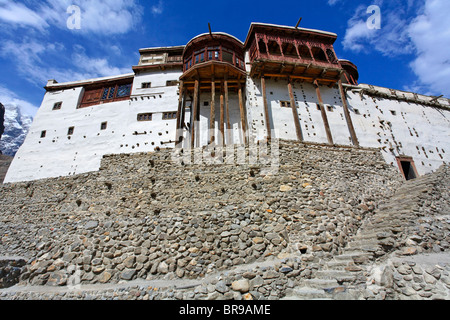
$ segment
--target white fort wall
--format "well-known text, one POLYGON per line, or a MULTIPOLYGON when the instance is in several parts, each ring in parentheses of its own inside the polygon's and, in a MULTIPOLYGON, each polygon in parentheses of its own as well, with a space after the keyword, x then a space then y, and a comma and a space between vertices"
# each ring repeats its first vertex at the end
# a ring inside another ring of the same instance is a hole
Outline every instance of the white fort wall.
POLYGON ((107 154, 146 152, 152 151, 157 147, 161 148, 174 146, 176 120, 163 120, 163 112, 177 111, 178 101, 178 86, 165 86, 167 80, 177 80, 181 72, 168 72, 162 73, 160 71, 136 76, 130 100, 109 103, 77 109, 79 102, 83 94, 82 87, 46 93, 25 141, 12 162, 5 179, 5 183, 40 179, 78 174, 98 170, 102 157, 107 154), (152 121, 137 122, 137 115, 140 113, 153 113, 152 121), (153 89, 140 89, 139 82, 152 82, 153 89), (64 102, 60 110, 52 110, 55 103, 60 101, 64 102), (68 131, 69 127, 74 127, 74 133, 69 136, 68 131), (102 122, 107 122, 107 129, 101 130, 102 122), (42 131, 46 131, 46 136, 41 138, 42 131))
MULTIPOLYGON (((163 71, 138 73, 135 77, 131 96, 129 100, 104 104, 80 109, 76 109, 84 92, 81 87, 55 92, 47 92, 26 139, 13 161, 4 182, 15 182, 78 174, 98 170, 104 154, 151 152, 157 147, 164 148, 174 147, 176 119, 163 120, 163 112, 177 112, 179 95, 177 86, 166 86, 166 82, 179 79, 181 71, 163 71), (137 121, 138 113, 153 113, 152 121, 137 121), (54 102, 63 101, 62 110, 52 110, 54 102), (143 82, 152 82, 152 88, 142 89, 143 82), (74 133, 69 137, 67 133, 69 127, 74 127, 74 133), (101 130, 102 122, 107 122, 107 130, 101 130), (43 130, 47 132, 45 138, 40 137, 43 130)), ((391 94, 390 98, 362 93, 360 89, 369 87, 362 84, 347 91, 350 114, 361 147, 380 148, 387 163, 397 166, 396 156, 402 155, 412 157, 419 175, 435 171, 442 163, 450 160, 450 113, 445 98, 438 101, 444 108, 428 106, 418 102, 399 101, 394 97, 403 93, 383 88, 369 86, 376 91, 391 94)), ((294 82, 293 90, 304 140, 315 143, 328 143, 321 113, 317 107, 318 101, 314 86, 306 83, 294 82)), ((281 106, 279 101, 290 101, 287 83, 284 79, 276 80, 266 79, 266 89, 271 127, 275 138, 297 140, 291 108, 281 106)), ((320 88, 334 143, 340 145, 352 145, 338 87, 330 88, 322 85, 320 88)), ((266 134, 264 110, 260 79, 247 78, 244 96, 249 132, 254 138, 263 139, 266 134)), ((202 146, 208 144, 211 94, 203 91, 199 97, 200 109, 200 134, 198 140, 202 146)), ((238 94, 230 89, 229 98, 229 109, 234 143, 243 143, 238 94)), ((220 94, 217 90, 215 102, 216 138, 219 134, 220 104, 220 94)), ((187 108, 185 124, 191 124, 190 108, 187 108)), ((187 147, 191 142, 185 130, 183 146, 187 147)), ((186 107, 193 103, 188 96, 186 107)), ((418 96, 429 101, 430 97, 418 96)), ((225 132, 226 142, 230 143, 225 132)))

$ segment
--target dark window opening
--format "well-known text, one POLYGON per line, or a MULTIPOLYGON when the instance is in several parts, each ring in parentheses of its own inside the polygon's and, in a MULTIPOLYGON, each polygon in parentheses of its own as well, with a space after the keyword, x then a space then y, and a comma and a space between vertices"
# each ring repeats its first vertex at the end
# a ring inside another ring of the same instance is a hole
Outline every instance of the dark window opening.
POLYGON ((312 60, 312 56, 311 56, 309 48, 305 45, 301 45, 298 47, 299 53, 301 58, 307 60, 312 60))
POLYGON ((292 58, 298 58, 297 51, 295 47, 292 43, 283 43, 283 45, 282 47, 284 56, 292 58))
POLYGON ((278 43, 278 42, 271 40, 273 41, 269 41, 268 44, 269 53, 273 55, 281 55, 281 51, 280 46, 278 43))
POLYGON ((62 102, 58 102, 54 104, 53 109, 54 110, 60 110, 62 106, 62 102))
POLYGON ((102 124, 101 122, 101 130, 106 130, 107 128, 107 122, 103 122, 102 124))
POLYGON ((74 127, 69 127, 67 135, 73 135, 74 131, 74 127))
POLYGON ((46 136, 46 131, 45 130, 41 132, 41 134, 40 138, 45 138, 46 136))
POLYGON ((291 106, 290 102, 288 101, 280 101, 280 106, 283 107, 290 108, 291 106))
POLYGON ((266 45, 264 41, 265 40, 260 39, 258 43, 260 53, 265 54, 267 54, 266 45))
POLYGON ((170 81, 166 81, 166 86, 176 86, 178 85, 178 81, 176 80, 168 80, 170 81))
POLYGON ((313 47, 311 50, 314 58, 316 61, 323 62, 328 62, 328 61, 324 52, 321 48, 317 47, 313 47))
POLYGON ((229 52, 228 52, 224 50, 222 54, 222 60, 225 62, 233 63, 233 53, 229 52))
POLYGON ((406 158, 397 158, 398 163, 401 171, 405 179, 408 180, 416 179, 417 175, 414 163, 412 159, 406 158))
POLYGON ((147 88, 151 88, 151 82, 145 82, 144 84, 143 82, 141 88, 146 89, 147 88))

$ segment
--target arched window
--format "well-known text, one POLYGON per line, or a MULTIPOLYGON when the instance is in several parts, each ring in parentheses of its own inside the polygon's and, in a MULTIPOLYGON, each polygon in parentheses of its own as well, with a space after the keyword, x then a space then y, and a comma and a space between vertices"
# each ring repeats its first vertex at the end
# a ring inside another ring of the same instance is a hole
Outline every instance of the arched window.
POLYGON ((265 54, 267 54, 266 45, 263 39, 260 39, 258 43, 260 53, 265 54))
POLYGON ((278 42, 272 40, 268 42, 268 44, 269 54, 276 55, 281 55, 281 50, 279 45, 278 42))
POLYGON ((294 58, 298 58, 297 51, 294 45, 295 44, 289 43, 283 43, 282 47, 284 56, 294 58))
POLYGON ((299 45, 298 49, 299 51, 300 57, 305 60, 312 60, 312 58, 309 49, 306 45, 299 45))
POLYGON ((316 61, 323 62, 328 62, 327 58, 324 52, 321 48, 317 47, 313 47, 311 50, 314 58, 316 61))
POLYGON ((337 59, 333 51, 334 50, 328 49, 326 50, 328 58, 331 63, 336 63, 337 61, 337 59))

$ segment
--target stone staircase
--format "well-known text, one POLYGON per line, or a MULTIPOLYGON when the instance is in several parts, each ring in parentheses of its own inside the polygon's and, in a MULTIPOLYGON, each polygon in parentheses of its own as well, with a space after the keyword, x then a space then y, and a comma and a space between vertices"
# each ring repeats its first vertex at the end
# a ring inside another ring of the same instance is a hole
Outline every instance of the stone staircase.
POLYGON ((430 213, 429 209, 425 207, 435 185, 439 179, 440 168, 437 172, 405 182, 390 199, 379 205, 374 214, 366 218, 358 232, 348 243, 341 253, 329 260, 324 260, 319 263, 320 267, 310 279, 301 280, 299 285, 288 291, 284 300, 310 300, 323 299, 332 300, 363 299, 370 265, 387 257, 388 254, 405 250, 404 244, 408 235, 408 229, 414 226, 418 218, 430 213))

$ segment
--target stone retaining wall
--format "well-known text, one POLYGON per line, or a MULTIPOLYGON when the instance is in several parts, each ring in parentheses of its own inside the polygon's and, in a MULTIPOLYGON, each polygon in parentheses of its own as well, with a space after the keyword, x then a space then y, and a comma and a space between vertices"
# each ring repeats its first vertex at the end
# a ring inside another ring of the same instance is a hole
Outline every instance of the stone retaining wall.
MULTIPOLYGON (((0 186, 0 255, 24 255, 29 261, 21 277, 21 284, 53 286, 59 287, 74 284, 110 284, 139 279, 203 279, 210 275, 276 258, 278 262, 249 274, 228 278, 227 291, 213 290, 224 296, 229 290, 228 298, 236 292, 244 294, 252 291, 255 298, 282 297, 287 287, 293 285, 297 277, 309 278, 315 271, 312 262, 339 254, 356 233, 364 219, 395 192, 402 181, 397 169, 386 164, 378 150, 334 147, 284 142, 280 144, 280 166, 276 174, 268 174, 263 165, 174 165, 170 149, 148 154, 105 156, 99 172, 70 177, 0 186), (249 289, 230 291, 231 282, 243 280, 240 284, 249 289)), ((210 298, 212 288, 205 284, 201 292, 194 293, 195 297, 210 298)), ((218 280, 209 285, 217 286, 218 280)))

